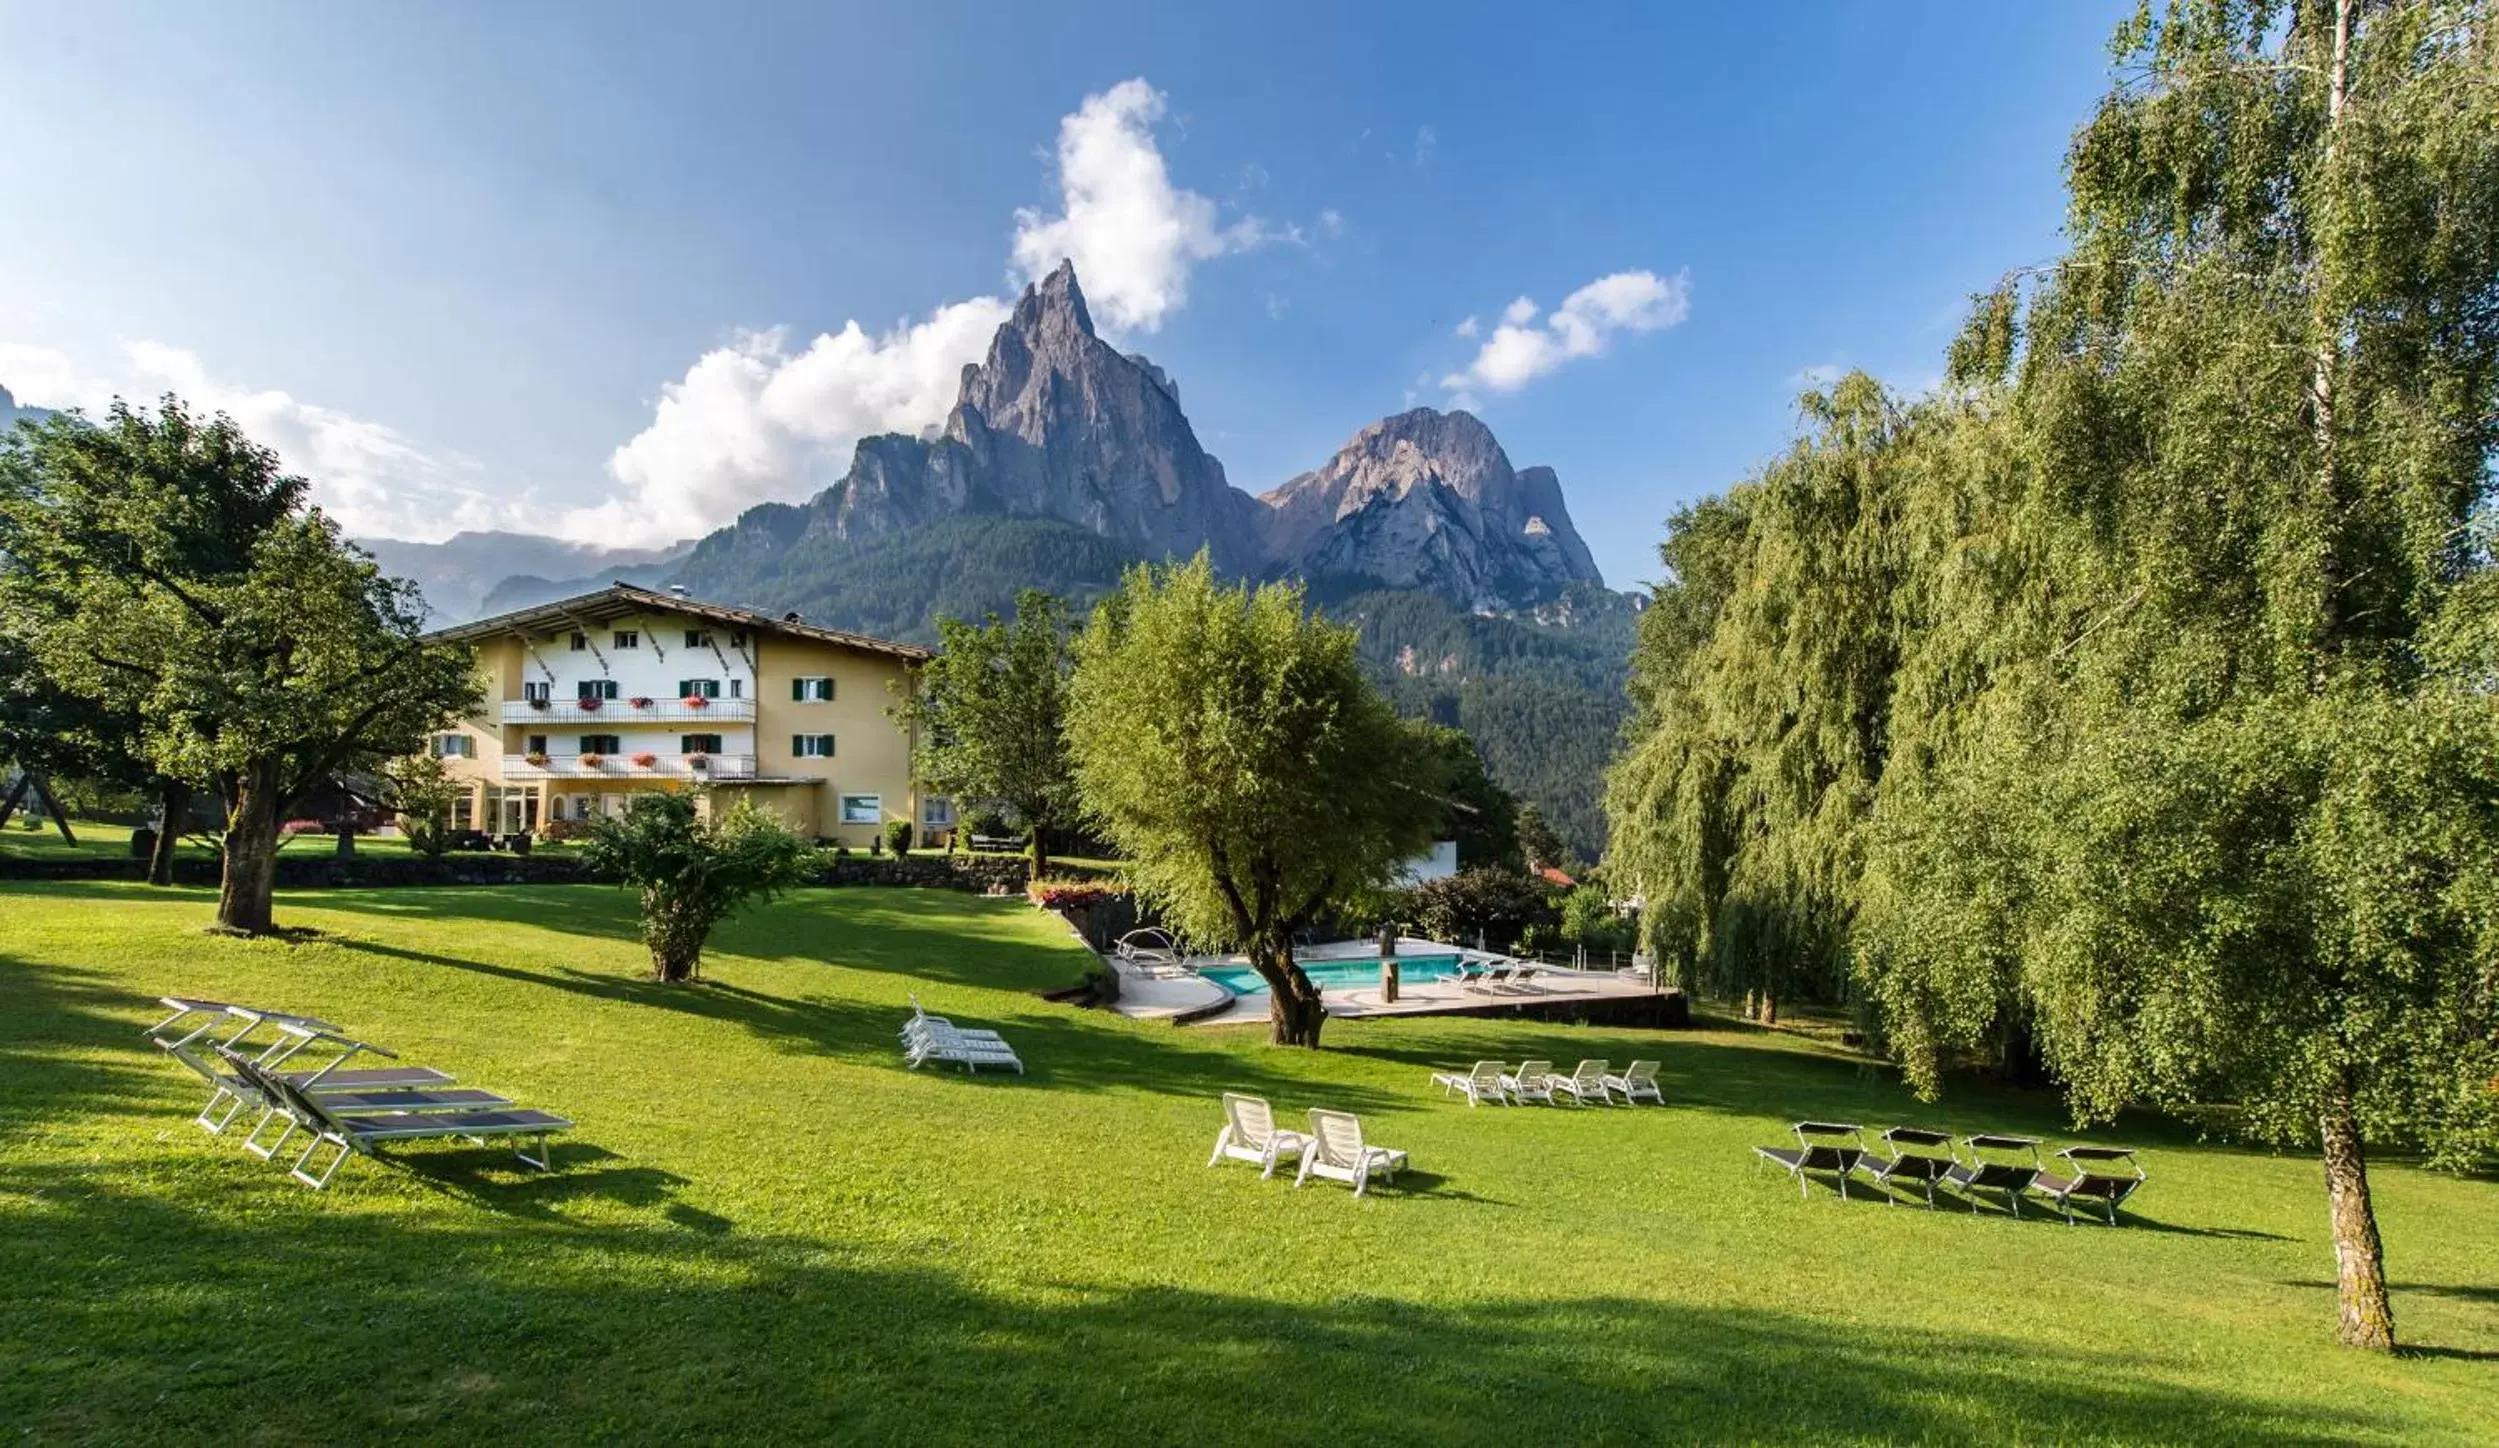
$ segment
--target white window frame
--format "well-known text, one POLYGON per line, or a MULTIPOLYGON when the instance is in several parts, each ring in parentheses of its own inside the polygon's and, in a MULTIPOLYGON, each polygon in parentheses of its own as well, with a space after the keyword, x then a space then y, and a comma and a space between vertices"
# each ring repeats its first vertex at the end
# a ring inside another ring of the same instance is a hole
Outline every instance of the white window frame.
POLYGON ((551 694, 552 684, 546 681, 525 681, 523 685, 523 702, 547 705, 552 702, 551 694))
POLYGON ((921 804, 921 823, 924 828, 949 829, 957 825, 958 816, 954 801, 950 796, 934 795, 924 795, 921 804))
POLYGON ((618 629, 612 631, 612 647, 620 651, 639 649, 639 629, 618 629))
POLYGON ((681 697, 702 697, 708 699, 718 699, 721 695, 721 680, 716 677, 693 677, 679 680, 681 697))
POLYGON ((792 754, 794 758, 811 759, 829 759, 835 757, 837 741, 835 735, 828 733, 805 733, 792 735, 792 754))
POLYGON ((793 678, 794 692, 794 702, 831 702, 835 700, 836 688, 833 676, 798 676, 793 678))
POLYGON ((839 797, 838 807, 840 823, 847 826, 876 825, 883 823, 881 794, 846 794, 839 797))
POLYGON ((685 647, 689 649, 713 648, 713 635, 709 629, 689 628, 684 631, 685 647))

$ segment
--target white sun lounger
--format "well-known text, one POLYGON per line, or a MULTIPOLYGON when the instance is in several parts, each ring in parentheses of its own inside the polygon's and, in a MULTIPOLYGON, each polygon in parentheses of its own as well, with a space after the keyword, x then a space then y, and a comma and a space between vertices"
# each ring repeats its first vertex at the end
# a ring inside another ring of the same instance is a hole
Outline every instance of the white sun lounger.
POLYGON ((1607 1074, 1604 1078, 1604 1084, 1609 1090, 1620 1093, 1625 1099, 1626 1104, 1637 1104, 1643 1097, 1664 1106, 1662 1091, 1657 1079, 1660 1063, 1652 1060, 1642 1061, 1636 1060, 1620 1075, 1607 1074))
POLYGON ((1530 964, 1514 967, 1505 983, 1496 983, 1496 988, 1510 993, 1532 994, 1541 993, 1540 988, 1529 983, 1544 972, 1542 967, 1530 964))
POLYGON ((1516 1072, 1506 1073, 1500 1078, 1502 1086, 1520 1105, 1532 1100, 1553 1105, 1552 1062, 1543 1060, 1532 1060, 1523 1063, 1516 1072))
POLYGON ((961 1065, 974 1075, 981 1066, 1010 1067, 1020 1075, 1026 1069, 1014 1050, 995 1031, 959 1029, 945 1018, 928 1015, 912 995, 913 1017, 905 1023, 900 1033, 908 1069, 916 1069, 930 1060, 961 1065))
POLYGON ((1591 1097, 1598 1103, 1612 1105, 1613 1101, 1606 1080, 1608 1063, 1603 1060, 1583 1060, 1571 1076, 1551 1076, 1549 1080, 1552 1091, 1567 1093, 1579 1105, 1591 1105, 1591 1097))
POLYGON ((1207 1164, 1211 1168, 1227 1158, 1259 1164, 1262 1177, 1271 1176, 1282 1157, 1300 1157, 1311 1140, 1302 1133, 1276 1128, 1270 1104, 1261 1098, 1228 1092, 1221 1097, 1226 1119, 1207 1164))
POLYGON ((458 1138, 485 1145, 489 1138, 510 1138, 521 1161, 542 1170, 551 1169, 550 1136, 572 1129, 572 1121, 543 1111, 516 1109, 351 1114, 330 1110, 321 1094, 308 1092, 239 1053, 224 1050, 224 1058, 249 1083, 312 1138, 290 1168, 291 1177, 317 1190, 325 1189, 349 1154, 374 1155, 380 1147, 405 1141, 458 1138), (335 1151, 317 1172, 309 1168, 313 1158, 326 1145, 335 1151), (531 1156, 525 1143, 535 1137, 538 1155, 531 1156))
POLYGON ((1435 1073, 1432 1078, 1433 1084, 1442 1087, 1445 1095, 1463 1091, 1472 1108, 1488 1100, 1496 1104, 1509 1104, 1510 1098, 1500 1061, 1480 1061, 1468 1073, 1435 1073))
POLYGON ((1316 1108, 1310 1111, 1311 1139, 1304 1152, 1296 1186, 1303 1185, 1312 1175, 1348 1183, 1359 1198, 1374 1178, 1391 1179, 1407 1165, 1407 1153, 1366 1144, 1358 1118, 1348 1113, 1316 1108))

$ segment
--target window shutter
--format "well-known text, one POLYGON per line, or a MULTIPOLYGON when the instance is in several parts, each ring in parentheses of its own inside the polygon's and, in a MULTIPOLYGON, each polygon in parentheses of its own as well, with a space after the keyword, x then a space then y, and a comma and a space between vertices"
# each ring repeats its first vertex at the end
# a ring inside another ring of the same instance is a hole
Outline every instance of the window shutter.
POLYGON ((805 701, 807 697, 807 681, 803 678, 794 677, 791 682, 793 701, 805 701))

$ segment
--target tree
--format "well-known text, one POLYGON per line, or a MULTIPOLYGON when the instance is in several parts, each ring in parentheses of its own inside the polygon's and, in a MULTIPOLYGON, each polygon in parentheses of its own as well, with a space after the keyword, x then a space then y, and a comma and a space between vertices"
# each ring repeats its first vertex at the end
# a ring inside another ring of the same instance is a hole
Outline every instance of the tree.
POLYGON ((1019 593, 1012 624, 991 613, 981 625, 940 617, 941 650, 920 672, 915 692, 892 711, 916 733, 915 771, 923 784, 963 801, 998 801, 1011 808, 1028 828, 1035 878, 1048 871, 1047 831, 1072 823, 1075 815, 1063 729, 1067 710, 1068 628, 1062 601, 1036 589, 1019 593))
POLYGON ((584 861, 593 871, 639 889, 643 939, 651 954, 655 979, 674 983, 696 978, 705 942, 718 923, 744 908, 805 882, 817 867, 819 851, 774 816, 741 797, 730 809, 704 818, 692 793, 668 791, 636 793, 624 813, 596 819, 582 846, 584 861))
POLYGON ((382 576, 321 511, 304 509, 307 486, 223 416, 201 424, 170 396, 152 417, 117 401, 102 425, 62 417, 21 433, 0 455, 0 549, 15 565, 0 577, 0 626, 60 690, 137 715, 140 755, 165 778, 208 782, 226 813, 219 927, 248 935, 269 931, 279 824, 298 799, 342 770, 365 769, 416 750, 426 735, 475 707, 480 693, 467 649, 425 641, 413 588, 382 576))
POLYGON ((466 786, 450 777, 441 760, 428 753, 413 753, 389 762, 383 767, 384 803, 396 819, 413 852, 431 858, 443 855, 448 843, 449 815, 455 803, 466 794, 466 786))
POLYGON ((1571 854, 1566 844, 1547 822, 1540 807, 1530 801, 1517 811, 1515 832, 1522 859, 1531 868, 1549 867, 1562 868, 1571 863, 1571 854))
POLYGON ((1408 894, 1416 928, 1430 939, 1463 945, 1480 937, 1487 948, 1500 951, 1512 950, 1531 927, 1552 925, 1557 920, 1551 895, 1538 880, 1515 868, 1484 867, 1462 870, 1453 875, 1421 883, 1408 894))
POLYGON ((1460 867, 1503 865, 1516 867, 1520 856, 1519 823, 1521 809, 1515 797, 1492 778, 1474 741, 1463 730, 1422 721, 1408 721, 1419 752, 1431 762, 1440 776, 1435 792, 1443 809, 1438 837, 1454 841, 1460 867))
POLYGON ((1191 937, 1241 949, 1270 989, 1272 1037, 1277 1044, 1316 1047, 1325 1018, 1321 996, 1291 955, 1293 935, 1326 912, 1380 887, 1428 844, 1440 813, 1429 763, 1359 667, 1353 632, 1310 616, 1299 585, 1229 586, 1218 583, 1206 553, 1184 566, 1134 569, 1076 641, 1066 739, 1085 813, 1126 858, 1131 885, 1191 937))

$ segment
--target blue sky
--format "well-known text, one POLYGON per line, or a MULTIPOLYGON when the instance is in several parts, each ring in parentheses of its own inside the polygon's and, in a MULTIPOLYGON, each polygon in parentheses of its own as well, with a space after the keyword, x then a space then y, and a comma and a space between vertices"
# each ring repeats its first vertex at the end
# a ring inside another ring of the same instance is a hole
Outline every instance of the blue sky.
POLYGON ((856 434, 938 411, 1023 271, 1018 254, 1070 246, 1097 312, 1176 377, 1201 439, 1252 492, 1319 463, 1364 423, 1409 404, 1472 404, 1520 465, 1551 464, 1610 583, 1644 580, 1673 507, 1736 481, 1793 435, 1798 379, 1819 366, 1860 366, 1910 387, 1931 380, 1968 293, 2057 250, 2063 145, 2106 83, 2104 39, 2125 4, 1523 7, 1105 5, 809 7, 559 6, 34 7, 0 2, 0 383, 39 405, 179 389, 261 431, 358 530, 424 537, 481 524, 628 542, 702 531, 752 500, 804 496, 840 471, 856 434), (1537 307, 1507 367, 1476 362, 1519 297, 1537 307))

